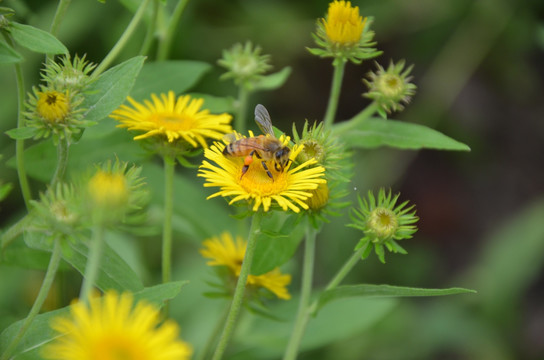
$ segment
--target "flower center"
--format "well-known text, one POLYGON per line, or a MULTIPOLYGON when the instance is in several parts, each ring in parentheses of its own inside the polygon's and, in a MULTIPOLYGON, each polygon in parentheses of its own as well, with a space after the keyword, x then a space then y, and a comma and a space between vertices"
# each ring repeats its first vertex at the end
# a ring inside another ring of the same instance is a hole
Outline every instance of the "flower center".
POLYGON ((273 179, 270 178, 267 172, 262 165, 260 160, 254 159, 247 172, 242 177, 240 180, 240 184, 247 193, 259 196, 270 196, 283 192, 288 186, 286 171, 281 172, 275 171, 273 162, 266 162, 267 167, 273 179))
POLYGON ((123 335, 108 334, 108 336, 105 336, 96 343, 93 350, 95 354, 92 358, 106 360, 145 360, 149 359, 147 352, 140 346, 137 339, 129 338, 123 335))
POLYGON ((403 86, 402 80, 398 76, 389 74, 385 74, 381 76, 379 87, 383 94, 389 97, 394 98, 402 94, 403 86))
POLYGON ((398 227, 398 223, 394 212, 386 208, 377 208, 371 212, 369 219, 369 226, 372 231, 376 234, 380 241, 386 240, 392 237, 396 232, 398 227))
POLYGON ((188 131, 193 130, 196 126, 197 122, 194 117, 183 114, 161 113, 151 114, 149 120, 158 125, 158 127, 168 130, 175 131, 188 131))
POLYGON ((41 117, 52 123, 57 122, 62 122, 67 115, 69 111, 69 105, 68 100, 65 95, 59 92, 55 91, 50 91, 43 93, 39 93, 39 98, 37 104, 37 111, 41 117))

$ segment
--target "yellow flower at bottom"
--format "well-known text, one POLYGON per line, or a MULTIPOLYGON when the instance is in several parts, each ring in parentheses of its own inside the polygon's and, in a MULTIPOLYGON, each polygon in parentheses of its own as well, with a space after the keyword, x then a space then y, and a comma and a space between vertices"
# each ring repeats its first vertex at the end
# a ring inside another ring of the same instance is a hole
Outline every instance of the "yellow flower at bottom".
POLYGON ((111 290, 101 298, 90 298, 90 306, 80 302, 71 305, 69 318, 61 316, 53 319, 51 327, 62 335, 55 338, 51 344, 45 346, 42 355, 45 359, 60 360, 181 360, 189 359, 192 352, 191 346, 178 339, 179 327, 175 322, 168 320, 159 326, 161 320, 159 311, 153 306, 144 302, 139 302, 133 309, 133 296, 129 293, 118 295, 111 290))
POLYGON ((232 118, 229 114, 225 113, 218 115, 213 115, 206 109, 200 110, 205 100, 201 99, 193 99, 188 95, 176 97, 173 91, 169 91, 168 94, 161 94, 159 98, 156 94, 151 95, 153 101, 145 100, 143 104, 129 97, 127 99, 133 107, 122 105, 109 116, 121 122, 117 127, 125 127, 129 130, 145 131, 144 134, 136 136, 133 140, 138 140, 155 136, 165 137, 170 144, 180 138, 194 147, 207 147, 206 138, 218 140, 233 130, 229 124, 232 118))
MULTIPOLYGON (((324 176, 325 169, 321 166, 308 168, 309 165, 315 164, 315 160, 311 159, 294 168, 290 166, 292 162, 282 171, 277 171, 272 164, 268 164, 268 169, 272 175, 273 179, 270 178, 258 159, 255 159, 245 174, 242 177, 242 170, 245 160, 241 157, 226 157, 222 152, 226 145, 220 143, 216 143, 209 148, 205 150, 204 156, 216 164, 204 161, 199 170, 198 176, 203 177, 207 180, 204 187, 221 187, 218 192, 208 197, 208 199, 218 196, 233 197, 228 204, 243 200, 253 202, 253 211, 257 211, 262 206, 265 212, 269 210, 273 201, 286 212, 289 208, 298 213, 300 208, 309 209, 306 200, 312 196, 311 190, 317 189, 319 184, 326 183, 324 176)), ((290 158, 293 162, 301 150, 303 146, 295 146, 290 153, 290 158)))
POLYGON ((39 115, 44 119, 52 123, 59 122, 63 122, 66 116, 69 114, 70 110, 69 101, 65 94, 52 90, 42 92, 38 92, 38 99, 36 109, 39 115))
POLYGON ((361 38, 364 27, 367 19, 360 16, 358 6, 352 7, 349 1, 334 1, 329 4, 327 19, 322 19, 328 39, 333 43, 341 45, 346 44, 358 44, 361 38))
MULTIPOLYGON (((230 233, 225 232, 219 237, 213 237, 203 242, 204 248, 200 250, 201 255, 206 258, 210 259, 206 264, 212 266, 227 266, 233 275, 238 277, 240 273, 241 267, 245 254, 247 242, 240 237, 237 237, 235 242, 230 233)), ((286 287, 291 281, 291 276, 280 272, 279 267, 267 273, 260 275, 248 275, 247 284, 255 287, 259 287, 267 289, 276 295, 278 298, 287 300, 291 297, 286 287)))

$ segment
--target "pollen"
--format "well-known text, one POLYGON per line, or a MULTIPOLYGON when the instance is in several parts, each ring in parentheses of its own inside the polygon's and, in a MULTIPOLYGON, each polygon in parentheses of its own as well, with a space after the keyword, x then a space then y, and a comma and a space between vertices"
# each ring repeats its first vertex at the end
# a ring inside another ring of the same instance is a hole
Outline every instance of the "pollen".
POLYGON ((37 111, 40 116, 46 120, 51 123, 56 123, 63 122, 70 110, 69 102, 67 98, 63 93, 56 91, 48 91, 44 92, 39 92, 38 94, 37 111))

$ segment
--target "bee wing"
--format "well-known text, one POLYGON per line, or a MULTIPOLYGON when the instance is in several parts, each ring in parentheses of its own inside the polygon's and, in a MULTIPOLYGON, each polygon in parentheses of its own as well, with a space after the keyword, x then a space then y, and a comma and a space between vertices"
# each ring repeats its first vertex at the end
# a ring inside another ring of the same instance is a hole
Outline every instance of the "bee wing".
POLYGON ((275 136, 270 116, 267 110, 263 105, 259 104, 255 107, 255 120, 261 130, 264 134, 268 134, 274 137, 275 136))
POLYGON ((237 141, 237 138, 235 133, 228 133, 224 135, 222 139, 225 143, 229 143, 229 144, 234 142, 237 141))

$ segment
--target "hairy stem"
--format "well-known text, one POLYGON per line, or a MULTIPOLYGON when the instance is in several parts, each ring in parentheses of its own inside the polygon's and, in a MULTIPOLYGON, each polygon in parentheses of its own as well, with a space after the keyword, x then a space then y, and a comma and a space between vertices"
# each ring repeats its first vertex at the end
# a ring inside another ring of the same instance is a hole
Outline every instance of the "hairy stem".
MULTIPOLYGON (((165 174, 164 191, 164 211, 163 228, 162 251, 162 282, 167 283, 171 281, 172 232, 173 200, 173 182, 175 171, 175 159, 166 155, 164 157, 164 170, 165 174)), ((163 315, 167 318, 169 310, 169 305, 167 302, 163 309, 163 315)))
POLYGON ((79 299, 87 304, 94 284, 97 278, 100 266, 100 262, 104 238, 104 227, 102 221, 96 221, 92 230, 92 235, 84 277, 79 299))
POLYGON ((334 70, 330 94, 327 108, 326 113, 324 119, 324 124, 325 128, 329 129, 332 125, 334 121, 338 105, 343 77, 345 67, 346 63, 346 59, 342 61, 337 61, 334 65, 334 70))
POLYGON ((48 295, 56 274, 61 258, 61 250, 60 239, 56 238, 54 241, 53 249, 48 267, 43 281, 37 297, 29 313, 25 319, 21 327, 6 350, 2 355, 1 360, 5 360, 8 359, 24 336, 34 319, 41 309, 48 295))
POLYGON ((176 29, 180 18, 189 0, 179 0, 175 8, 169 21, 166 33, 163 39, 159 43, 157 61, 163 61, 167 59, 171 48, 172 42, 174 35, 176 29))
POLYGON ((262 212, 259 211, 254 213, 249 233, 246 251, 233 297, 232 303, 227 317, 225 325, 218 344, 212 359, 217 360, 221 359, 225 351, 233 332, 242 304, 248 276, 249 275, 254 253, 255 252, 257 235, 260 233, 260 225, 262 217, 262 212))

